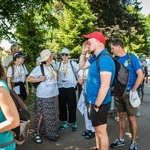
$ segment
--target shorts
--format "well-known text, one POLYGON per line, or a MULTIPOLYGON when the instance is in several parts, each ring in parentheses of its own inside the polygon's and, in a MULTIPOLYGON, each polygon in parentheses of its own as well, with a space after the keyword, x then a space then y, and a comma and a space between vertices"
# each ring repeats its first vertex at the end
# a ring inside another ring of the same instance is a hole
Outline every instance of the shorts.
POLYGON ((95 110, 94 105, 95 104, 89 104, 89 103, 87 104, 88 118, 91 120, 93 128, 94 127, 96 127, 100 125, 107 124, 107 118, 108 110, 110 109, 111 103, 110 101, 109 103, 101 105, 97 113, 95 110))
POLYGON ((127 115, 130 116, 136 116, 137 110, 137 108, 132 107, 131 103, 130 105, 129 96, 129 92, 127 92, 125 96, 121 98, 114 97, 115 101, 115 105, 117 110, 117 112, 127 112, 127 115))
POLYGON ((148 75, 148 71, 146 69, 145 71, 145 77, 149 76, 148 75))

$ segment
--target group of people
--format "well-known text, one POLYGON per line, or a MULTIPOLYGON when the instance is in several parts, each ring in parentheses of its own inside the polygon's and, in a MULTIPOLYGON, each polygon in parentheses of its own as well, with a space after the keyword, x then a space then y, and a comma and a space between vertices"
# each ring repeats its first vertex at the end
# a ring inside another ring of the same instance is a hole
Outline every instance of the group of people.
MULTIPOLYGON (((109 53, 105 47, 106 43, 106 39, 102 33, 98 32, 93 32, 87 35, 83 35, 86 41, 83 43, 81 57, 80 55, 79 64, 69 59, 70 52, 67 48, 63 48, 60 53, 61 57, 61 61, 54 66, 52 62, 54 56, 53 52, 47 49, 43 49, 40 53, 40 58, 38 58, 39 62, 29 75, 25 65, 23 64, 25 55, 18 49, 16 44, 11 50, 12 54, 11 60, 13 61, 8 65, 6 74, 8 86, 10 89, 14 89, 17 94, 24 100, 25 100, 29 92, 28 82, 35 83, 39 83, 36 90, 35 111, 35 133, 33 137, 34 142, 38 143, 42 143, 42 135, 46 135, 47 139, 55 141, 59 137, 58 130, 62 131, 68 128, 71 123, 71 130, 76 131, 78 127, 77 124, 76 111, 77 107, 83 115, 84 113, 85 125, 85 130, 82 134, 87 140, 95 137, 97 150, 109 150, 109 140, 107 132, 107 115, 111 105, 112 96, 111 93, 111 86, 115 77, 116 69, 113 59, 108 55, 103 56, 98 63, 100 70, 97 70, 97 60, 102 54, 109 53), (76 88, 77 82, 82 86, 82 91, 77 105, 76 88), (58 127, 56 103, 56 96, 58 96, 59 119, 63 123, 58 127)), ((116 57, 119 62, 123 64, 129 70, 130 76, 126 94, 123 98, 114 97, 115 104, 119 118, 119 134, 117 138, 110 146, 112 148, 116 148, 124 145, 125 143, 124 136, 126 124, 126 119, 128 117, 131 134, 132 135, 129 150, 137 150, 137 144, 136 139, 137 127, 136 116, 137 108, 132 107, 129 100, 129 93, 137 90, 143 79, 143 73, 138 58, 133 54, 131 54, 132 67, 128 62, 127 52, 125 51, 123 42, 119 39, 114 39, 110 44, 111 51, 116 57)), ((6 116, 12 120, 13 120, 9 111, 7 115, 7 107, 2 108, 5 104, 2 100, 4 95, 0 94, 0 110, 5 114, 0 114, 6 116)), ((4 128, 3 121, 0 125, 0 133, 10 129, 18 124, 17 120, 15 125, 4 128)), ((10 95, 5 88, 0 88, 1 92, 8 93, 4 96, 10 95)), ((14 115, 17 119, 17 111, 14 115)), ((8 102, 11 101, 9 96, 8 97, 8 102)), ((3 120, 7 120, 7 118, 3 120)), ((1 147, 1 140, 0 145, 1 147)))
MULTIPOLYGON (((86 41, 83 45, 82 52, 79 63, 79 67, 84 70, 89 68, 88 77, 86 83, 86 97, 88 113, 90 119, 95 130, 96 149, 105 150, 109 149, 109 140, 107 132, 107 116, 111 103, 112 96, 111 95, 111 87, 115 74, 115 66, 114 62, 110 56, 106 55, 101 58, 98 65, 99 65, 100 71, 97 71, 97 67, 96 60, 104 53, 108 53, 107 49, 105 48, 106 40, 103 34, 99 32, 93 32, 87 35, 83 35, 86 41), (94 55, 86 62, 86 55, 88 51, 94 55)), ((129 65, 127 53, 124 48, 123 42, 119 39, 114 39, 110 44, 111 52, 116 56, 118 61, 123 64, 129 70, 130 76, 126 94, 123 98, 114 97, 115 101, 115 105, 119 116, 119 133, 118 137, 110 146, 112 148, 117 148, 125 144, 124 136, 126 124, 126 117, 128 118, 131 135, 131 143, 128 150, 137 150, 137 144, 136 139, 137 127, 136 116, 137 108, 134 108, 130 103, 129 99, 129 95, 130 91, 133 92, 137 90, 143 79, 143 73, 138 58, 133 54, 131 54, 131 59, 132 67, 130 63, 129 65)))
POLYGON ((27 78, 27 81, 33 83, 37 82, 41 82, 38 86, 36 90, 35 114, 35 134, 33 138, 33 140, 37 143, 42 143, 42 134, 45 134, 47 138, 51 140, 55 140, 59 137, 58 133, 58 129, 60 130, 64 130, 69 127, 69 123, 73 124, 72 125, 72 131, 76 131, 77 129, 76 116, 76 89, 75 91, 76 83, 76 77, 75 72, 77 72, 78 68, 78 66, 76 62, 72 61, 69 60, 69 56, 70 52, 67 48, 63 48, 61 52, 62 61, 58 62, 57 65, 54 66, 52 62, 54 61, 53 58, 53 54, 50 50, 46 49, 42 50, 40 54, 40 64, 35 67, 31 72, 27 78), (57 128, 58 120, 57 122, 56 96, 58 96, 59 112, 59 120, 63 122, 62 123, 59 128, 58 126, 57 128), (42 75, 41 66, 43 64, 44 76, 42 75))

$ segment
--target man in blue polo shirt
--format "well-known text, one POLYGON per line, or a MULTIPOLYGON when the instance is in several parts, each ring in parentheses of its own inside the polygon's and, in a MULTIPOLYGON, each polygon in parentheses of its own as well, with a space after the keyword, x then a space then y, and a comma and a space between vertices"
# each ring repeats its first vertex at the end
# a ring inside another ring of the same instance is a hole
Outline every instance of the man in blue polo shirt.
POLYGON ((92 124, 95 129, 96 147, 96 149, 103 149, 108 150, 109 146, 109 141, 107 131, 107 117, 108 111, 110 107, 112 98, 110 85, 112 84, 115 74, 115 66, 114 62, 110 56, 106 55, 105 55, 100 58, 98 63, 100 70, 98 70, 97 63, 96 63, 98 58, 104 53, 108 53, 107 49, 105 48, 106 40, 103 34, 99 32, 93 32, 87 35, 83 35, 86 40, 87 38, 87 41, 83 43, 82 53, 80 57, 79 65, 80 69, 84 69, 89 68, 89 71, 87 79, 86 92, 86 98, 88 111, 90 120, 92 121, 92 124), (92 55, 93 53, 93 57, 91 57, 86 63, 86 53, 89 51, 92 55))
MULTIPOLYGON (((111 51, 113 52, 116 57, 117 55, 117 60, 125 66, 129 71, 129 81, 127 89, 127 92, 125 96, 121 98, 117 97, 115 97, 115 105, 117 109, 117 111, 119 115, 119 133, 118 138, 109 146, 112 148, 117 148, 121 146, 124 146, 125 142, 124 141, 124 136, 126 125, 126 117, 128 117, 129 122, 129 126, 131 133, 131 143, 129 149, 130 150, 137 150, 136 136, 137 130, 137 125, 136 118, 137 108, 133 107, 130 102, 129 99, 129 94, 132 93, 136 92, 136 91, 142 82, 143 78, 143 73, 138 58, 133 54, 128 54, 124 49, 124 45, 121 39, 114 39, 110 44, 111 51), (129 62, 129 58, 130 56, 130 60, 129 62)), ((136 99, 133 101, 137 101, 137 99, 136 99)))

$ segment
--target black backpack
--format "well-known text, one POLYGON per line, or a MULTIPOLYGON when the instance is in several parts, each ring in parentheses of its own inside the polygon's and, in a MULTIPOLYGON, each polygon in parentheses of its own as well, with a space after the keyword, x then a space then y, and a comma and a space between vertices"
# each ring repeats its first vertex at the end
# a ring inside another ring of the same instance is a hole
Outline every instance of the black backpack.
POLYGON ((98 71, 98 73, 100 69, 98 63, 99 65, 99 59, 100 61, 101 57, 106 56, 108 56, 112 58, 115 64, 115 66, 116 70, 114 79, 112 85, 110 85, 112 90, 112 95, 115 97, 123 97, 126 93, 129 80, 129 72, 127 68, 122 64, 119 62, 113 57, 107 53, 103 53, 105 54, 101 54, 97 60, 96 64, 98 71))

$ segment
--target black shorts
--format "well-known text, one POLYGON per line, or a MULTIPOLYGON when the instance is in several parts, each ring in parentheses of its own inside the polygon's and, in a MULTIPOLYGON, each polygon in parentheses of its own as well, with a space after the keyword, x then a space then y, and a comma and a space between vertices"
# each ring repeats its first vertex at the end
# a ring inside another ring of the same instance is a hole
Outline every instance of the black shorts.
POLYGON ((96 127, 103 124, 107 124, 107 118, 108 110, 110 109, 111 103, 110 101, 109 103, 101 105, 98 111, 99 112, 96 112, 93 104, 87 104, 88 118, 91 120, 93 128, 94 127, 96 127))
POLYGON ((146 69, 145 71, 145 77, 149 76, 148 75, 148 71, 146 69))

